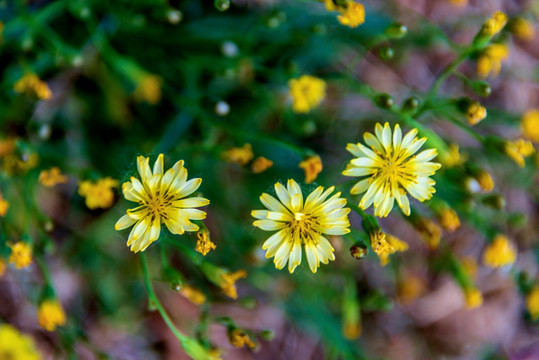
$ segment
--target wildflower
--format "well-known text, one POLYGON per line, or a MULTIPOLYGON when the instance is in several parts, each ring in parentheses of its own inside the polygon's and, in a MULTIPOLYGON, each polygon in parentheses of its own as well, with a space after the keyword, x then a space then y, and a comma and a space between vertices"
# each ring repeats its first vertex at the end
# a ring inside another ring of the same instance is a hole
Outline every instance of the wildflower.
POLYGON ((255 210, 250 214, 258 220, 254 221, 253 225, 265 231, 279 230, 265 241, 262 247, 266 251, 266 258, 274 257, 274 262, 277 269, 281 269, 288 263, 288 269, 291 274, 301 262, 302 253, 301 249, 303 243, 309 267, 315 274, 320 263, 327 264, 329 260, 334 260, 334 249, 324 235, 342 235, 348 233, 350 224, 348 218, 349 208, 344 208, 347 199, 340 198, 341 192, 337 193, 327 200, 325 199, 334 191, 334 187, 330 187, 326 191, 320 186, 307 196, 305 201, 300 187, 294 180, 289 179, 286 188, 280 183, 274 184, 278 200, 264 192, 259 199, 268 210, 255 210))
POLYGON ((445 154, 441 160, 441 161, 445 167, 452 167, 457 166, 465 162, 468 155, 459 153, 459 145, 455 143, 451 143, 449 146, 449 151, 445 153, 445 154))
POLYGON ((40 327, 48 331, 54 331, 57 326, 61 326, 65 325, 66 321, 66 316, 62 307, 60 303, 56 300, 45 300, 39 305, 37 317, 38 317, 38 323, 40 327))
POLYGON ((215 243, 212 242, 210 238, 210 233, 208 229, 204 228, 204 229, 200 230, 197 232, 197 236, 196 251, 197 251, 205 256, 208 252, 215 249, 216 247, 215 243))
POLYGON ((111 207, 114 201, 114 193, 113 189, 119 185, 118 181, 109 177, 105 177, 95 182, 87 180, 80 183, 78 193, 82 196, 86 198, 86 205, 88 208, 93 210, 99 208, 105 209, 111 207))
POLYGON ((522 130, 525 136, 529 139, 534 142, 539 142, 539 110, 535 109, 531 109, 524 114, 522 118, 521 123, 522 130))
POLYGON ((535 285, 527 295, 526 298, 526 305, 531 317, 533 321, 537 321, 539 318, 539 286, 535 285))
POLYGON ((41 358, 32 339, 28 336, 21 333, 9 324, 0 324, 0 359, 5 360, 39 360, 41 358))
POLYGON ((3 217, 5 216, 8 210, 10 205, 8 201, 4 199, 1 193, 0 194, 0 216, 3 217))
POLYGON ((478 75, 482 78, 486 78, 491 72, 495 76, 497 76, 501 69, 501 62, 509 57, 509 49, 506 45, 502 44, 492 44, 487 46, 485 50, 481 54, 477 62, 477 71, 478 75))
POLYGON ((5 156, 2 161, 2 168, 9 174, 24 173, 33 168, 36 167, 39 162, 39 156, 35 153, 24 153, 20 155, 12 153, 5 156))
POLYGON ((480 291, 475 287, 466 287, 463 289, 465 298, 466 308, 469 309, 473 309, 478 307, 482 305, 483 301, 483 297, 480 291))
POLYGON ((261 173, 265 171, 269 168, 273 166, 273 161, 270 160, 262 156, 260 156, 254 160, 251 166, 251 170, 255 173, 261 173))
POLYGON ((242 348, 246 345, 250 348, 254 348, 256 345, 250 338, 248 334, 244 331, 238 328, 235 329, 229 332, 229 340, 232 345, 237 348, 242 348))
POLYGON ((498 33, 503 29, 507 22, 507 15, 501 11, 498 11, 493 14, 493 16, 486 21, 483 27, 481 32, 485 35, 492 37, 498 33))
POLYGON ((521 139, 514 141, 505 141, 505 150, 506 154, 510 157, 521 167, 525 167, 525 162, 524 158, 531 156, 534 151, 535 151, 533 146, 531 142, 521 139))
POLYGON ((475 101, 472 101, 466 110, 466 114, 468 122, 472 126, 477 124, 487 117, 487 112, 486 108, 482 106, 479 102, 475 101))
POLYGON ((186 285, 180 290, 180 294, 186 298, 192 303, 196 305, 201 305, 206 302, 206 296, 200 290, 190 286, 186 285))
POLYGON ((421 238, 428 248, 432 250, 436 249, 439 245, 442 233, 442 229, 437 224, 430 220, 425 218, 420 218, 415 224, 416 229, 419 231, 421 238))
POLYGON ((322 161, 318 155, 315 155, 308 158, 301 162, 300 161, 299 167, 303 169, 305 173, 305 183, 310 184, 316 179, 318 174, 322 171, 323 167, 322 161))
POLYGON ((411 275, 406 277, 398 282, 397 292, 400 299, 402 303, 407 304, 411 302, 420 296, 424 293, 426 289, 425 283, 420 277, 411 275))
POLYGON ((468 4, 468 0, 447 0, 453 5, 459 7, 464 7, 468 4))
POLYGON ((370 233, 371 246, 373 250, 378 256, 390 254, 395 252, 395 250, 391 243, 387 242, 386 235, 382 230, 378 230, 370 233))
POLYGON ((67 183, 68 179, 67 175, 62 174, 58 167, 53 167, 48 170, 42 170, 39 175, 38 179, 41 184, 47 187, 52 187, 58 184, 67 183))
POLYGON ((149 158, 141 156, 137 157, 137 164, 138 172, 142 181, 132 176, 130 182, 125 182, 122 186, 122 190, 126 199, 134 202, 138 202, 140 206, 127 210, 127 214, 121 217, 115 225, 115 230, 122 230, 134 225, 130 233, 127 244, 133 252, 143 251, 153 242, 159 238, 162 223, 164 223, 171 233, 180 235, 187 231, 196 231, 200 228, 189 220, 203 220, 206 216, 206 212, 194 208, 209 205, 209 200, 201 197, 186 197, 197 191, 203 179, 197 178, 187 181, 187 171, 184 167, 184 160, 177 161, 173 167, 164 173, 163 164, 163 154, 159 154, 152 171, 149 165, 149 158))
POLYGON ((299 113, 308 113, 310 110, 319 105, 325 96, 326 90, 326 83, 322 80, 309 75, 303 75, 296 79, 292 79, 288 82, 290 94, 292 98, 292 107, 294 112, 299 113))
POLYGON ((367 254, 368 250, 366 246, 361 242, 357 242, 357 243, 351 246, 350 248, 350 252, 352 256, 356 259, 363 259, 367 254))
POLYGON ((237 294, 237 290, 235 284, 236 281, 247 276, 247 272, 244 270, 239 270, 233 273, 223 272, 220 274, 221 286, 223 292, 230 298, 237 299, 238 295, 237 294))
POLYGON ((352 28, 354 28, 364 23, 365 19, 365 12, 364 7, 362 4, 350 1, 345 9, 342 14, 337 17, 339 22, 343 25, 352 28))
POLYGON ((9 262, 14 264, 17 269, 21 269, 29 266, 32 262, 32 248, 25 242, 20 241, 10 246, 11 250, 11 254, 9 258, 9 262))
POLYGON ((46 82, 42 81, 36 74, 32 73, 27 73, 20 79, 14 84, 14 91, 18 93, 24 93, 28 96, 34 96, 40 99, 45 100, 52 98, 52 93, 46 82))
POLYGON ((494 183, 491 174, 487 171, 482 170, 476 175, 476 179, 480 187, 483 192, 490 192, 492 191, 494 187, 494 183))
POLYGON ((477 273, 477 269, 478 265, 476 260, 474 257, 470 256, 464 256, 460 261, 462 267, 467 274, 471 277, 475 277, 477 273))
POLYGON ((339 4, 334 0, 323 0, 327 11, 337 11, 341 12, 345 10, 346 9, 345 6, 343 6, 339 4))
POLYGON ((532 23, 529 21, 521 17, 516 17, 511 23, 511 30, 514 35, 519 38, 526 41, 530 41, 534 39, 535 35, 535 31, 532 23))
POLYGON ((244 147, 233 148, 223 152, 222 156, 225 161, 237 163, 243 166, 247 164, 252 160, 253 156, 252 148, 251 144, 247 143, 242 146, 244 147))
POLYGON ((433 149, 424 150, 417 155, 413 156, 425 142, 426 138, 416 139, 417 129, 410 130, 403 139, 399 124, 395 125, 393 137, 388 122, 383 127, 378 123, 375 128, 375 136, 367 131, 364 135, 364 141, 370 148, 360 143, 347 145, 347 150, 357 157, 349 163, 342 175, 358 177, 368 176, 355 184, 351 190, 351 194, 359 194, 366 192, 359 203, 359 208, 366 209, 373 203, 375 216, 386 217, 392 209, 395 199, 405 215, 410 215, 409 200, 406 193, 421 201, 429 200, 435 191, 434 186, 435 182, 430 178, 441 165, 430 161, 437 155, 437 151, 433 149))
POLYGON ((443 228, 449 232, 453 232, 459 228, 460 226, 460 222, 459 218, 457 214, 453 209, 447 208, 443 210, 442 210, 439 216, 439 220, 440 224, 443 228))
POLYGON ((11 138, 3 140, 0 140, 0 158, 2 158, 8 155, 12 154, 16 147, 15 139, 11 138))
POLYGON ((156 105, 160 102, 162 94, 161 93, 161 87, 162 79, 158 76, 151 74, 145 74, 138 76, 138 81, 137 86, 133 94, 137 101, 144 101, 152 105, 156 105))
POLYGON ((515 261, 517 255, 513 244, 509 241, 507 237, 503 235, 497 235, 491 243, 487 247, 484 251, 482 259, 484 264, 491 267, 496 268, 502 267, 506 265, 511 264, 515 261))
POLYGON ((388 245, 387 250, 385 249, 378 254, 380 258, 380 262, 381 266, 386 266, 389 261, 389 255, 390 255, 396 252, 402 252, 407 251, 409 247, 407 243, 389 234, 385 234, 385 239, 388 245))

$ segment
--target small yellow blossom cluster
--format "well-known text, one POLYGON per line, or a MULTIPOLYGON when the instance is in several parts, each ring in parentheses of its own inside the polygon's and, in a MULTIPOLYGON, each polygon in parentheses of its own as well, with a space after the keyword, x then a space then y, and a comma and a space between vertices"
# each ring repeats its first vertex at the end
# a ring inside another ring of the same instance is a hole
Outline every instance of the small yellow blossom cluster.
POLYGON ((513 159, 518 166, 523 167, 525 166, 525 158, 531 156, 535 150, 531 142, 521 139, 514 141, 505 141, 505 151, 508 156, 513 159))
POLYGON ((252 172, 256 174, 261 173, 273 166, 273 161, 270 160, 262 156, 259 156, 252 162, 251 167, 252 172))
POLYGON ((237 348, 242 348, 245 346, 249 347, 247 348, 252 348, 256 347, 256 344, 254 343, 246 332, 238 328, 235 329, 229 332, 229 340, 232 345, 237 348))
POLYGON ((511 21, 510 28, 511 32, 517 37, 525 41, 532 41, 535 37, 535 32, 533 24, 528 20, 521 17, 517 17, 511 21))
POLYGON ((442 230, 441 227, 431 220, 426 218, 420 218, 414 225, 419 232, 422 240, 429 249, 433 250, 438 248, 442 234, 442 230))
POLYGON ((51 299, 43 301, 39 306, 38 311, 38 323, 40 327, 48 331, 54 331, 57 326, 61 326, 65 325, 66 321, 66 316, 62 307, 60 303, 56 300, 49 300, 51 299))
MULTIPOLYGON (((251 144, 247 143, 241 147, 237 147, 229 149, 223 152, 222 155, 223 160, 229 162, 238 164, 242 166, 246 166, 254 157, 254 155, 251 144)), ((255 174, 261 173, 273 166, 273 161, 270 160, 262 156, 258 156, 251 164, 251 169, 255 174)))
POLYGON ((6 214, 8 210, 10 205, 8 201, 4 199, 1 193, 0 194, 0 217, 4 217, 6 214))
POLYGON ((303 75, 296 79, 291 79, 288 83, 290 95, 292 99, 292 108, 295 113, 307 113, 312 109, 319 105, 325 97, 326 93, 326 83, 322 80, 313 76, 307 75, 303 75))
POLYGON ((343 1, 335 0, 324 0, 327 11, 337 11, 341 13, 341 15, 337 16, 338 21, 343 25, 352 28, 354 28, 364 23, 365 21, 365 10, 363 5, 355 2, 351 0, 341 0, 343 1))
POLYGON ((493 16, 486 21, 481 30, 482 34, 489 36, 493 36, 500 32, 504 28, 507 23, 508 18, 506 14, 501 11, 498 11, 493 14, 493 16))
POLYGON ((323 165, 321 160, 318 155, 314 155, 300 162, 299 167, 303 169, 305 173, 305 183, 309 184, 313 182, 317 177, 319 173, 323 170, 323 165))
POLYGON ((466 116, 469 124, 473 126, 477 124, 487 117, 487 112, 486 108, 482 106, 479 102, 475 101, 468 106, 468 107, 466 111, 466 116))
POLYGON ((472 286, 468 287, 465 287, 463 291, 464 291, 465 302, 467 310, 468 309, 473 309, 478 307, 482 305, 483 301, 483 297, 480 291, 476 287, 472 286))
POLYGON ((504 44, 491 44, 486 47, 481 53, 478 59, 477 64, 477 72, 479 76, 486 79, 491 72, 494 77, 498 75, 501 69, 501 65, 502 61, 508 58, 509 54, 509 48, 504 44))
POLYGON ((186 298, 192 303, 196 305, 201 305, 205 303, 206 301, 206 296, 199 290, 191 286, 187 285, 184 285, 180 291, 180 294, 186 298))
POLYGON ((215 243, 212 242, 210 238, 210 233, 208 229, 205 228, 200 230, 197 233, 197 237, 196 250, 200 253, 205 256, 208 252, 215 249, 216 247, 215 243))
POLYGON ((40 360, 41 358, 33 340, 28 336, 21 333, 16 329, 10 325, 6 324, 0 324, 0 359, 5 360, 40 360))
POLYGON ((533 321, 537 321, 539 318, 539 286, 535 285, 526 296, 526 305, 531 317, 533 321))
POLYGON ((24 242, 20 241, 16 243, 8 246, 11 248, 11 254, 9 258, 9 262, 14 264, 17 269, 21 269, 29 266, 32 262, 32 249, 30 245, 24 242))
POLYGON ((487 193, 492 191, 494 187, 494 183, 493 179, 491 175, 488 171, 482 170, 475 177, 482 191, 487 193))
POLYGON ((23 93, 31 97, 36 97, 43 100, 47 100, 52 98, 52 92, 47 84, 39 78, 36 74, 32 73, 27 73, 20 79, 14 84, 14 88, 15 92, 19 93, 23 93))
POLYGON ((444 229, 449 232, 453 232, 457 230, 460 226, 460 220, 457 214, 453 209, 447 208, 443 210, 442 210, 439 216, 439 222, 443 229, 444 229))
POLYGON ((86 198, 86 206, 92 210, 100 208, 105 209, 111 207, 114 201, 114 188, 118 187, 119 183, 118 181, 109 177, 105 177, 95 182, 87 180, 80 183, 79 185, 78 194, 86 198))
POLYGON ((403 252, 408 250, 409 246, 407 243, 389 234, 385 234, 386 240, 389 245, 388 250, 379 254, 380 262, 381 266, 386 266, 389 262, 389 255, 390 255, 396 252, 403 252))
POLYGON ((233 299, 237 299, 238 296, 236 287, 235 285, 236 281, 247 276, 247 272, 244 270, 239 270, 232 273, 224 272, 220 274, 220 285, 222 290, 224 294, 233 299))
POLYGON ((162 79, 158 76, 151 74, 143 74, 137 81, 137 86, 133 94, 136 100, 141 102, 144 101, 152 105, 156 105, 160 102, 162 94, 161 91, 161 87, 162 79))
POLYGON ((502 267, 506 265, 512 264, 516 259, 517 254, 514 246, 505 235, 497 235, 494 239, 491 244, 490 243, 484 251, 482 259, 484 264, 491 267, 496 268, 502 267))
POLYGON ((403 304, 407 304, 411 302, 420 296, 425 292, 426 288, 425 282, 420 276, 409 275, 399 281, 397 285, 397 290, 399 298, 403 304))
POLYGON ((39 176, 39 182, 43 185, 47 187, 53 187, 58 184, 67 183, 68 179, 67 175, 62 174, 58 167, 53 167, 48 170, 42 170, 39 176))
POLYGON ((535 109, 531 109, 524 114, 521 120, 521 125, 523 134, 529 139, 535 143, 539 142, 539 110, 535 109))
POLYGON ((459 151, 459 145, 455 143, 451 143, 447 152, 446 152, 441 160, 442 164, 446 167, 454 167, 462 164, 466 161, 467 157, 467 154, 461 154, 459 151))

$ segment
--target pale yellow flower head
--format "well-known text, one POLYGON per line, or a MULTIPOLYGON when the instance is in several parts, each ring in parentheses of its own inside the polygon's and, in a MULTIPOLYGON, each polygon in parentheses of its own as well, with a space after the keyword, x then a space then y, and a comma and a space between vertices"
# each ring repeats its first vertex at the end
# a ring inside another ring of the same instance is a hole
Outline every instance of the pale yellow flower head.
POLYGON ((526 298, 526 306, 528 310, 533 321, 537 321, 539 318, 539 286, 535 285, 527 295, 526 298))
POLYGON ((267 250, 266 258, 274 257, 274 262, 277 269, 282 269, 288 262, 288 269, 291 274, 301 262, 302 254, 302 246, 304 246, 307 261, 312 272, 315 273, 321 262, 325 264, 335 259, 334 249, 325 236, 330 235, 343 235, 350 232, 348 216, 350 209, 345 207, 347 200, 340 197, 340 191, 327 199, 334 190, 334 186, 325 190, 320 186, 307 196, 305 201, 300 187, 294 180, 289 179, 286 187, 279 183, 275 183, 275 189, 278 199, 264 192, 259 199, 268 210, 255 210, 250 214, 258 220, 254 221, 253 225, 265 231, 278 231, 264 242, 262 249, 267 250))
POLYGON ((42 359, 38 351, 32 338, 19 332, 19 331, 12 326, 7 324, 0 324, 0 358, 3 360, 38 360, 42 359))
POLYGON ((508 19, 506 14, 501 11, 497 11, 493 16, 486 21, 482 29, 482 33, 489 36, 494 36, 502 30, 506 24, 508 19))
POLYGON ((39 306, 37 315, 38 319, 38 323, 40 327, 48 331, 54 331, 57 326, 61 326, 65 325, 66 321, 66 316, 64 311, 60 303, 56 300, 44 300, 39 306))
POLYGON ((230 162, 237 163, 242 166, 246 165, 251 161, 254 156, 251 144, 247 143, 242 147, 232 148, 223 152, 222 155, 223 160, 230 162))
POLYGON ((517 254, 514 244, 512 244, 506 236, 502 235, 497 235, 492 242, 486 248, 483 253, 482 259, 484 264, 491 267, 496 268, 502 267, 506 265, 512 264, 516 260, 517 254))
POLYGON ((487 117, 487 112, 486 108, 482 106, 479 102, 475 101, 473 101, 468 107, 466 111, 466 116, 469 124, 473 126, 477 124, 487 117))
POLYGON ((196 251, 200 253, 205 256, 208 252, 215 249, 216 247, 215 243, 212 242, 210 238, 210 233, 208 229, 204 228, 205 229, 202 229, 197 232, 197 236, 196 251))
POLYGON ((14 88, 15 92, 19 93, 23 93, 31 97, 37 97, 38 99, 47 100, 52 98, 52 93, 46 82, 42 81, 36 74, 32 73, 27 73, 20 79, 14 84, 14 88))
POLYGON ((480 291, 475 287, 467 287, 463 289, 464 292, 466 308, 469 309, 473 309, 478 307, 482 305, 483 301, 483 297, 480 291))
POLYGON ((305 173, 305 183, 309 184, 313 182, 317 177, 319 173, 323 170, 323 165, 321 159, 318 155, 314 155, 300 162, 299 167, 303 169, 305 173))
POLYGON ((11 254, 9 258, 9 262, 15 265, 16 269, 21 269, 29 266, 32 262, 32 249, 30 245, 24 242, 21 241, 9 246, 11 249, 11 254))
POLYGON ((365 10, 362 4, 350 1, 345 9, 342 14, 337 17, 339 22, 343 25, 352 28, 354 28, 364 23, 365 19, 365 10))
POLYGON ((525 158, 531 156, 535 150, 531 142, 521 139, 514 141, 505 141, 505 151, 508 156, 513 159, 518 166, 523 167, 525 166, 525 158))
POLYGON ((488 171, 482 170, 476 175, 476 179, 482 191, 487 193, 492 191, 494 187, 494 183, 493 179, 491 175, 488 171))
POLYGON ((531 109, 526 112, 523 116, 521 122, 522 131, 525 136, 530 140, 534 142, 539 142, 539 110, 535 109, 531 109))
POLYGON ((8 201, 4 199, 1 193, 0 194, 0 217, 4 217, 6 214, 8 210, 10 205, 8 201))
POLYGON ((439 215, 439 222, 442 227, 443 228, 447 231, 449 232, 453 232, 457 230, 460 226, 460 220, 457 214, 454 210, 450 208, 445 208, 447 209, 443 209, 439 215))
POLYGON ((105 209, 111 207, 114 202, 114 188, 118 187, 119 183, 118 181, 109 177, 98 179, 97 183, 88 180, 80 182, 78 192, 80 195, 86 198, 86 205, 88 208, 93 210, 99 208, 105 209))
POLYGON ((529 41, 533 40, 535 37, 535 30, 532 22, 521 17, 516 17, 511 23, 511 30, 514 36, 518 37, 522 40, 529 41))
POLYGON ((251 165, 251 169, 255 174, 261 173, 273 166, 273 161, 270 160, 262 156, 260 156, 255 159, 251 165))
POLYGON ((296 79, 292 79, 288 82, 290 94, 292 98, 292 107, 294 112, 299 113, 307 113, 312 109, 320 104, 325 97, 326 93, 326 83, 321 79, 308 75, 303 75, 296 79))
POLYGON ((343 176, 364 177, 351 190, 351 194, 360 194, 365 193, 359 203, 359 208, 366 209, 373 204, 375 216, 386 217, 392 209, 396 200, 405 215, 410 215, 410 206, 407 194, 422 202, 431 198, 435 191, 434 187, 435 181, 430 178, 442 165, 430 161, 437 155, 436 149, 429 149, 414 155, 425 142, 426 138, 417 139, 417 129, 413 129, 403 137, 399 124, 395 125, 393 135, 388 123, 383 126, 378 123, 375 128, 375 136, 367 131, 364 135, 364 140, 368 147, 360 143, 347 145, 347 150, 357 157, 349 162, 343 176))
POLYGON ((58 184, 67 183, 68 179, 67 175, 62 174, 58 167, 53 167, 47 170, 42 170, 39 175, 38 181, 43 185, 47 187, 53 187, 58 184))
POLYGON ((479 57, 477 64, 477 72, 479 76, 486 79, 491 72, 494 77, 498 75, 501 69, 501 63, 508 58, 509 54, 509 48, 504 44, 491 44, 486 47, 483 51, 479 57))
POLYGON ((206 212, 194 208, 206 206, 210 201, 201 197, 188 197, 200 187, 202 179, 197 178, 187 181, 187 171, 184 166, 184 160, 177 161, 172 168, 164 172, 164 157, 161 153, 155 162, 152 170, 149 165, 149 158, 141 156, 137 157, 137 166, 140 179, 132 177, 130 181, 123 184, 122 189, 124 195, 127 200, 139 203, 138 207, 127 210, 127 214, 121 217, 115 225, 115 230, 122 230, 134 225, 129 235, 127 244, 133 252, 143 251, 153 242, 159 238, 162 224, 166 226, 171 233, 180 235, 187 231, 198 231, 200 227, 190 221, 206 219, 206 212))
POLYGON ((138 79, 138 83, 136 88, 133 94, 137 101, 144 101, 152 105, 155 105, 159 103, 162 95, 161 90, 161 86, 162 80, 159 76, 151 74, 144 74, 138 79))

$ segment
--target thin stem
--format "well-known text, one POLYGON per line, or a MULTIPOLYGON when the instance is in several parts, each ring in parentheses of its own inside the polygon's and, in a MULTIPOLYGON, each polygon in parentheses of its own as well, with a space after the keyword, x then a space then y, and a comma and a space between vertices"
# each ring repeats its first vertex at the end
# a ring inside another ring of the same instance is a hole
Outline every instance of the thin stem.
POLYGON ((470 49, 467 49, 461 53, 458 57, 445 67, 441 74, 437 78, 429 90, 427 98, 430 99, 434 97, 438 92, 441 87, 447 78, 453 74, 454 72, 466 58, 470 55, 471 51, 470 49))

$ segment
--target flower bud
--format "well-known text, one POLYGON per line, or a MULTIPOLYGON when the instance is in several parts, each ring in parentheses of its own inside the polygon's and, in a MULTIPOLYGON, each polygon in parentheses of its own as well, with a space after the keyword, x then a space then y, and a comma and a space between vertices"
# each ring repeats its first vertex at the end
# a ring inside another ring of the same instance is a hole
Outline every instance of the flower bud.
POLYGON ((392 108, 394 104, 394 100, 392 96, 386 93, 380 93, 382 94, 378 94, 375 98, 376 105, 381 108, 387 109, 391 109, 392 108))
POLYGON ((404 113, 415 113, 415 112, 418 108, 420 104, 419 100, 417 97, 413 96, 405 100, 402 106, 402 110, 400 110, 404 113))
POLYGON ((404 25, 400 23, 392 23, 387 29, 386 27, 385 33, 389 38, 393 38, 396 39, 404 37, 407 33, 407 27, 404 25))
POLYGON ((362 259, 366 256, 368 252, 368 248, 361 242, 357 242, 352 246, 350 248, 350 252, 352 256, 356 259, 362 259))
POLYGON ((394 56, 394 50, 390 47, 386 45, 383 46, 378 49, 378 53, 381 59, 386 60, 386 61, 392 59, 394 56))
POLYGON ((214 3, 215 8, 220 11, 225 11, 229 9, 230 5, 230 0, 215 0, 214 3))
POLYGON ((490 84, 485 81, 473 81, 472 84, 472 89, 480 96, 481 96, 485 97, 490 95, 492 91, 490 84))

